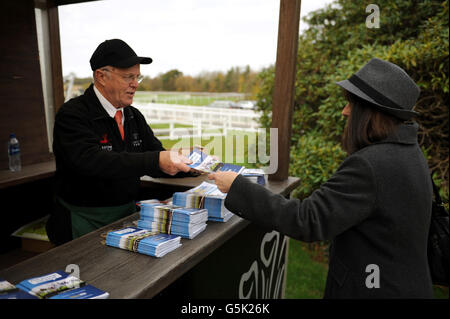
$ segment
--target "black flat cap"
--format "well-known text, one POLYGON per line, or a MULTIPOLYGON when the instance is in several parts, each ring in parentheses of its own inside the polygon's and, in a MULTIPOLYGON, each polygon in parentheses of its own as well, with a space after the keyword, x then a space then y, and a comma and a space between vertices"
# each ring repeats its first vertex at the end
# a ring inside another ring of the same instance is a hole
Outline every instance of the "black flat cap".
POLYGON ((149 57, 139 57, 134 51, 127 43, 122 40, 118 39, 111 39, 103 42, 97 47, 92 56, 90 60, 91 69, 94 71, 99 68, 109 65, 120 68, 127 68, 137 64, 150 64, 153 60, 149 57))

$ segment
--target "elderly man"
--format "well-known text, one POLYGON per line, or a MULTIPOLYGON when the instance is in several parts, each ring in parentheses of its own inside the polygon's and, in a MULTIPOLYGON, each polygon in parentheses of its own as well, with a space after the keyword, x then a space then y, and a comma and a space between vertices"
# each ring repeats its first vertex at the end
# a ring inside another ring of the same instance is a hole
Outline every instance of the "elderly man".
POLYGON ((156 137, 140 112, 131 105, 135 93, 142 76, 140 72, 140 64, 150 64, 153 60, 148 57, 139 57, 123 40, 113 39, 100 43, 90 59, 94 82, 82 95, 71 100, 62 105, 55 118, 53 150, 56 162, 56 191, 55 210, 51 215, 47 224, 47 232, 51 241, 56 244, 61 244, 115 221, 136 211, 135 201, 138 195, 140 176, 147 175, 155 177, 172 176, 180 172, 177 176, 186 176, 190 169, 187 165, 188 159, 173 152, 166 151, 156 137))

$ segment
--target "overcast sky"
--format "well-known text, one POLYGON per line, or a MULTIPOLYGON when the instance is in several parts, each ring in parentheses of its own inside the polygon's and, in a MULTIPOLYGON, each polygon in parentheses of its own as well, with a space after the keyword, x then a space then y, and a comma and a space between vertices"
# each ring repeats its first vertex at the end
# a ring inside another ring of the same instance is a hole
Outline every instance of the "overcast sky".
MULTIPOLYGON (((153 64, 141 66, 141 73, 152 77, 175 68, 186 74, 194 76, 203 71, 226 71, 232 67, 249 65, 255 71, 275 63, 279 12, 279 0, 122 0, 103 0, 71 5, 59 6, 59 11, 63 75, 73 72, 79 77, 91 76, 92 72, 89 65, 89 60, 96 47, 106 39, 119 38, 128 43, 139 56, 150 56, 153 60, 153 64)), ((312 11, 322 8, 333 0, 302 0, 301 17, 312 11)), ((300 27, 301 32, 306 26, 302 21, 300 27)))

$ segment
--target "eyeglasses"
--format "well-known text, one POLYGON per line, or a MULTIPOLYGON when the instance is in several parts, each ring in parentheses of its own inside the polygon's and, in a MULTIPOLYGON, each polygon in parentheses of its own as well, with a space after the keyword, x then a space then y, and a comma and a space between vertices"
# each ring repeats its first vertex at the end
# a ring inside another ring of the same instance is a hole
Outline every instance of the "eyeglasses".
POLYGON ((131 75, 125 76, 119 73, 118 73, 106 68, 105 68, 101 70, 104 71, 108 71, 112 73, 118 74, 125 82, 129 84, 136 80, 139 83, 141 83, 144 78, 144 76, 142 75, 131 75))

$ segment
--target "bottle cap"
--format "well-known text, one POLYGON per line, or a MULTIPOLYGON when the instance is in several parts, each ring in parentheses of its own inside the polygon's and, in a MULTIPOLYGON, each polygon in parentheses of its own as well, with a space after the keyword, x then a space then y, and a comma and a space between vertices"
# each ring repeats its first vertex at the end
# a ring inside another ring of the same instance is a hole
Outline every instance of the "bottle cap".
POLYGON ((10 133, 10 138, 16 138, 16 137, 15 133, 10 133))

